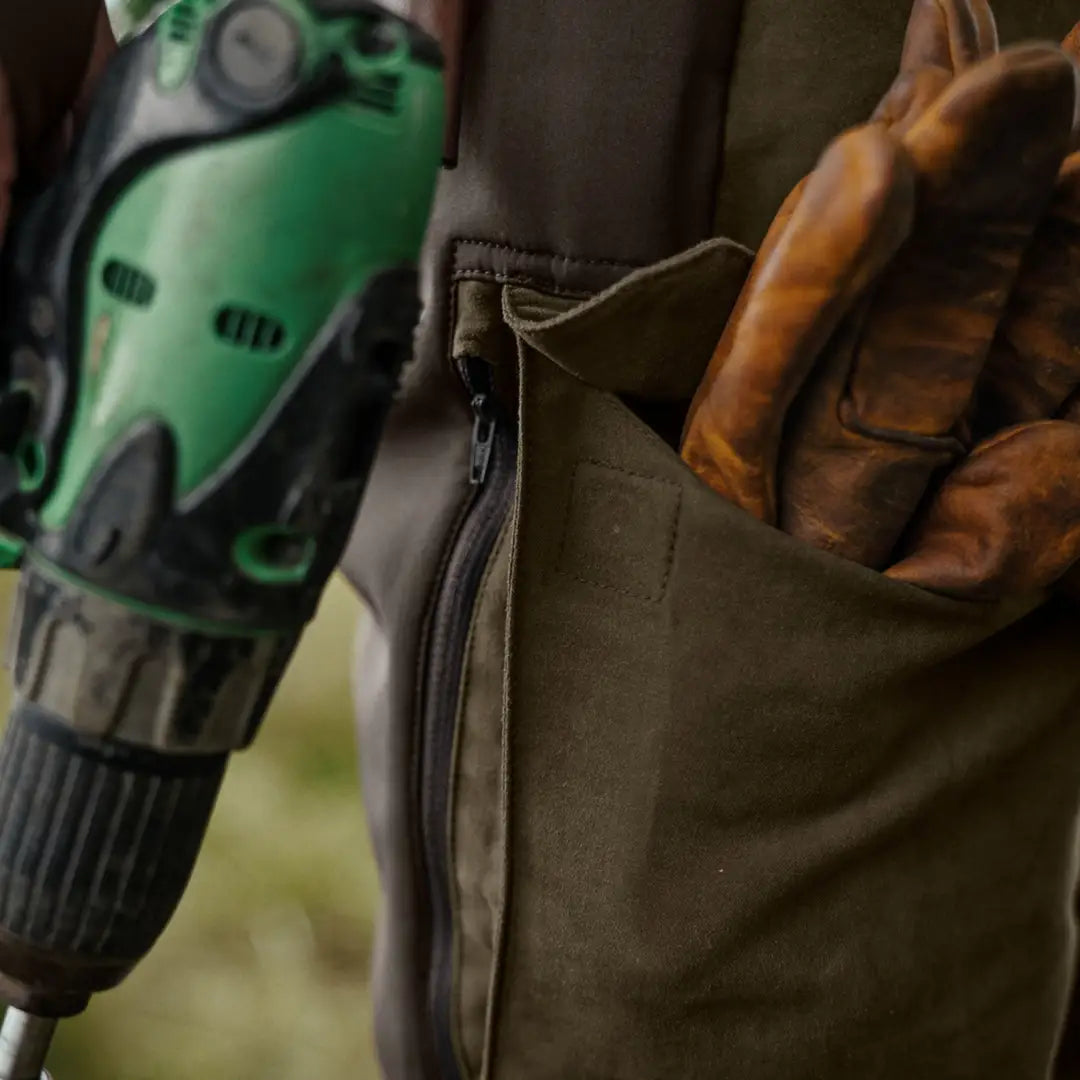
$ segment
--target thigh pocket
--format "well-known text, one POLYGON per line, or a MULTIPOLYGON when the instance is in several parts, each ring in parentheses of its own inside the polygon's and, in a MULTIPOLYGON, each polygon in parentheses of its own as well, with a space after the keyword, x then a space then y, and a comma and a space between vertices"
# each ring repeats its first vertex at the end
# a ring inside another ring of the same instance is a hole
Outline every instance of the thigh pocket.
POLYGON ((706 488, 624 399, 688 400, 708 361, 745 270, 746 254, 720 241, 630 277, 610 292, 575 307, 526 289, 507 290, 503 309, 520 347, 520 472, 511 551, 506 723, 508 895, 490 1064, 494 1078, 757 1078, 1039 1076, 1053 1045, 1067 981, 1067 906, 1080 769, 1076 619, 1036 603, 990 606, 945 601, 803 545, 741 513, 706 488))
POLYGON ((577 462, 573 469, 567 513, 562 530, 557 570, 577 582, 654 603, 662 600, 669 580, 678 530, 681 499, 681 487, 670 481, 590 459, 577 462))

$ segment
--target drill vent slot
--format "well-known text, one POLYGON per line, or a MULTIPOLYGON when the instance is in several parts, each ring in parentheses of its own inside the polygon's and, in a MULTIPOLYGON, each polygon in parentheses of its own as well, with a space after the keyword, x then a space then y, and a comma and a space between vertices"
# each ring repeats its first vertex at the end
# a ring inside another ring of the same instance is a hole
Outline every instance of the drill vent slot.
POLYGON ((220 309, 215 316, 214 325, 215 335, 223 342, 251 352, 270 353, 278 351, 286 341, 286 326, 275 318, 239 306, 227 306, 220 309))
POLYGON ((164 16, 167 20, 166 33, 169 41, 181 45, 190 43, 199 27, 201 17, 204 13, 203 9, 208 9, 217 0, 177 0, 164 16))
POLYGON ((162 89, 169 91, 177 90, 190 75, 198 53, 198 47, 204 23, 220 4, 221 0, 177 0, 163 11, 155 25, 160 47, 158 77, 162 89))
POLYGON ((402 79, 398 73, 384 72, 373 76, 354 91, 354 98, 358 103, 377 111, 392 115, 398 113, 399 107, 402 79))
POLYGON ((148 307, 152 304, 156 291, 156 283, 151 276, 138 268, 122 261, 113 259, 106 263, 102 273, 103 284, 108 292, 115 298, 131 305, 144 308, 148 307))
POLYGON ((189 41, 197 24, 197 14, 194 9, 194 4, 189 0, 179 0, 171 10, 171 16, 167 35, 172 42, 185 43, 189 41))

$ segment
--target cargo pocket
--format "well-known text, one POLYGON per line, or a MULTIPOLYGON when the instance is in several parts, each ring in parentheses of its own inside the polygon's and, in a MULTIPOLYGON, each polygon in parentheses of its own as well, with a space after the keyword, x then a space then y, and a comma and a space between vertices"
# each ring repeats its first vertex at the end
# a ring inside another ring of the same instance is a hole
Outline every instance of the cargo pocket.
POLYGON ((504 709, 506 886, 485 1074, 495 1080, 715 1080, 954 1080, 995 1076, 1044 1080, 1066 1005, 1073 931, 1069 913, 1080 789, 1080 629, 1074 614, 1032 598, 1015 604, 975 605, 940 599, 804 545, 734 509, 686 470, 670 440, 643 419, 650 406, 690 399, 746 271, 747 253, 719 240, 636 274, 592 300, 575 304, 523 288, 506 289, 503 312, 519 343, 520 416, 518 486, 508 551, 509 611, 504 709))

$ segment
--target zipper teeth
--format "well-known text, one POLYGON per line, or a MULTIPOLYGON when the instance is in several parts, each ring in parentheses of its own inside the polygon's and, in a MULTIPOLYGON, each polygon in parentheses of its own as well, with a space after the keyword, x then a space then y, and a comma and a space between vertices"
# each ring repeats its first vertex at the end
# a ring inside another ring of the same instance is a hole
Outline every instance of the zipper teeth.
POLYGON ((427 980, 427 1006, 439 1080, 461 1080, 454 1039, 452 1014, 453 936, 448 829, 450 775, 456 713, 469 629, 479 586, 510 504, 513 486, 515 448, 510 425, 498 412, 490 383, 490 365, 472 358, 462 364, 462 376, 472 400, 474 415, 470 477, 475 491, 463 515, 435 597, 423 702, 420 790, 422 851, 425 865, 430 929, 427 980))

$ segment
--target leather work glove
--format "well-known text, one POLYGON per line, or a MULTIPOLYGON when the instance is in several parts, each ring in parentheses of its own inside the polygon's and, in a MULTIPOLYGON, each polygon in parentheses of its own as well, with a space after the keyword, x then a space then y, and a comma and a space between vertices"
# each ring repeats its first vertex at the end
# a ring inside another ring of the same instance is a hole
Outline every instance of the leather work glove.
POLYGON ((19 175, 47 171, 67 148, 72 132, 106 60, 115 47, 107 12, 100 0, 38 0, 34 3, 9 0, 0 4, 0 236, 8 218, 13 187, 19 175))
MULTIPOLYGON (((984 441, 944 481, 913 528, 907 542, 907 557, 889 571, 892 576, 956 595, 987 595, 1050 584, 1071 566, 1059 584, 1069 595, 1080 595, 1080 574, 1075 566, 1080 548, 1080 294, 1077 290, 1077 269, 1080 265, 1080 152, 1073 152, 1062 166, 1053 200, 1026 253, 1007 312, 991 350, 973 402, 972 428, 984 441)), ((1080 24, 1063 43, 1066 53, 1080 57, 1080 24)))
MULTIPOLYGON (((1041 557, 1021 569, 979 566, 945 582, 939 572, 919 572, 917 558, 949 531, 931 525, 935 509, 920 513, 946 470, 952 470, 937 499, 948 499, 957 464, 1003 470, 1033 493, 1038 477, 1013 470, 1020 443, 1038 442, 1040 463, 1059 454, 1080 428, 999 438, 965 455, 973 398, 1037 228, 1046 213, 1076 128, 1076 69, 1065 52, 1051 45, 1024 45, 998 54, 990 7, 981 0, 918 0, 914 7, 897 80, 871 122, 842 136, 826 151, 814 172, 793 192, 773 223, 691 409, 685 432, 683 459, 713 488, 760 519, 827 550, 916 584, 966 596, 1046 585, 1067 568, 1059 539, 1075 560, 1080 540, 1067 526, 1073 500, 1034 498, 1049 526, 1026 554, 1041 557), (888 572, 898 550, 911 555, 888 572)), ((976 545, 995 547, 984 517, 964 519, 976 545)))
MULTIPOLYGON (((980 382, 975 420, 981 434, 990 434, 1009 426, 1068 415, 1075 420, 1079 408, 1075 393, 1080 384, 1080 296, 1077 290, 1077 270, 1080 257, 1080 151, 1068 156, 1061 170, 1053 201, 1028 250, 1005 318, 980 382)), ((1073 57, 1080 57, 1080 23, 1062 45, 1073 57)))

